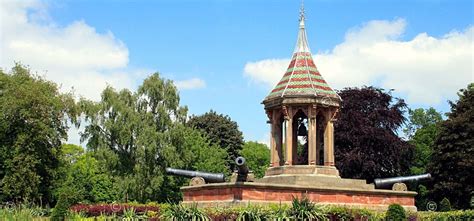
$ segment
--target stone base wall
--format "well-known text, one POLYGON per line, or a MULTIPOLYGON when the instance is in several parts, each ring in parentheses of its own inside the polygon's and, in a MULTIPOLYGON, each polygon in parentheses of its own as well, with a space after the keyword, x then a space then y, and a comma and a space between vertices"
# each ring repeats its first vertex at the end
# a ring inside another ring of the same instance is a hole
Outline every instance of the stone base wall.
POLYGON ((338 177, 339 177, 339 172, 336 167, 332 166, 309 165, 308 165, 293 165, 289 166, 280 166, 270 167, 266 170, 265 175, 266 176, 287 175, 311 175, 309 174, 317 175, 315 174, 324 175, 338 177))
POLYGON ((417 194, 413 192, 404 192, 385 190, 356 190, 346 189, 314 188, 291 186, 273 185, 254 183, 224 183, 222 184, 208 184, 200 186, 186 187, 182 188, 184 199, 183 203, 197 203, 201 206, 234 205, 252 203, 258 204, 279 203, 291 203, 293 197, 307 197, 316 204, 327 204, 379 210, 386 210, 388 206, 393 203, 399 204, 411 211, 416 211, 414 204, 414 196, 417 194))

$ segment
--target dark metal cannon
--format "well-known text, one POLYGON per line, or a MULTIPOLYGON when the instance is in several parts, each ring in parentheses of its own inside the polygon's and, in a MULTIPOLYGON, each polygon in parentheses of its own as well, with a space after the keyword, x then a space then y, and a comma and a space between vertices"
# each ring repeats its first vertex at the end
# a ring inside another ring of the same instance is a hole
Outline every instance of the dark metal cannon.
POLYGON ((254 177, 253 173, 249 170, 248 166, 247 166, 245 158, 241 157, 237 157, 235 160, 236 166, 237 166, 237 170, 232 174, 231 181, 234 182, 252 182, 254 181, 254 177))
POLYGON ((225 178, 223 173, 212 173, 197 171, 184 170, 171 168, 166 168, 166 172, 167 174, 179 176, 191 178, 190 185, 192 186, 197 185, 201 185, 207 183, 218 183, 225 182, 225 178))
POLYGON ((388 189, 392 188, 392 190, 405 191, 408 189, 404 183, 407 182, 417 182, 419 181, 431 179, 431 174, 427 173, 427 174, 416 175, 412 176, 403 176, 399 177, 385 178, 381 179, 379 178, 374 180, 375 187, 381 189, 388 189))

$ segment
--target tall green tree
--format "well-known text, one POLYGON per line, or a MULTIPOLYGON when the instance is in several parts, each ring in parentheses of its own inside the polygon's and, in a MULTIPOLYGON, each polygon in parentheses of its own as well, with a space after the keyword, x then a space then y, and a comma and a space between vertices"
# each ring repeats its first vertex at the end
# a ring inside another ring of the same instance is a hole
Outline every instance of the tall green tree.
POLYGON ((240 131, 236 122, 231 120, 229 116, 217 113, 212 110, 200 116, 192 116, 187 123, 191 127, 196 128, 202 131, 208 138, 211 142, 217 144, 222 148, 226 150, 227 154, 227 161, 229 168, 231 171, 235 169, 235 164, 234 160, 238 157, 239 153, 244 143, 243 138, 242 132, 240 131))
MULTIPOLYGON (((427 173, 427 166, 431 160, 432 152, 433 154, 434 143, 439 133, 439 124, 442 120, 442 115, 433 108, 424 109, 422 108, 412 110, 408 110, 409 118, 405 132, 410 144, 414 146, 413 153, 413 158, 410 167, 410 174, 414 175, 419 174, 427 173)), ((415 204, 419 210, 426 210, 426 206, 429 200, 429 192, 427 188, 427 183, 409 183, 409 189, 417 190, 418 194, 415 198, 415 204)))
POLYGON ((160 78, 159 74, 155 73, 144 80, 135 93, 126 89, 118 91, 109 86, 103 91, 101 102, 82 100, 81 105, 85 114, 85 118, 88 123, 82 136, 82 140, 87 141, 87 148, 94 153, 94 158, 115 177, 120 190, 120 197, 124 200, 135 200, 143 202, 150 200, 163 202, 180 200, 179 187, 185 183, 184 179, 165 175, 165 167, 171 167, 204 170, 212 172, 220 172, 225 171, 225 153, 215 146, 211 145, 201 133, 185 126, 187 108, 179 105, 179 96, 176 88, 171 81, 160 78))
POLYGON ((111 202, 119 199, 118 196, 118 189, 116 185, 114 185, 114 179, 94 156, 95 153, 91 151, 86 151, 80 146, 72 144, 64 144, 61 149, 59 158, 60 162, 60 166, 57 171, 61 173, 61 175, 55 182, 56 186, 54 193, 58 199, 64 193, 68 194, 69 199, 73 201, 72 203, 79 202, 88 202, 92 203, 101 202, 111 202))
POLYGON ((51 187, 55 174, 55 170, 58 166, 58 152, 61 146, 61 142, 67 138, 67 132, 70 122, 74 123, 78 112, 72 95, 60 93, 57 85, 31 73, 29 69, 20 64, 16 64, 8 74, 0 69, 0 171, 1 199, 6 200, 23 200, 27 199, 35 201, 52 202, 51 187))
POLYGON ((447 114, 448 119, 441 123, 439 135, 435 142, 431 163, 428 170, 433 174, 434 184, 432 192, 434 197, 439 201, 446 196, 455 208, 469 208, 471 198, 474 192, 474 98, 474 83, 470 83, 465 89, 461 89, 458 94, 459 98, 457 102, 449 102, 451 106, 451 111, 447 114))
POLYGON ((249 169, 253 171, 256 177, 256 178, 260 178, 264 176, 265 172, 268 167, 270 163, 270 152, 269 147, 268 147, 264 144, 256 142, 251 141, 247 141, 244 145, 242 151, 241 149, 240 153, 246 160, 247 166, 248 164, 249 169))
POLYGON ((404 174, 408 172, 412 153, 412 148, 410 144, 402 139, 397 135, 397 131, 406 120, 403 114, 406 110, 406 105, 404 101, 393 97, 390 92, 387 92, 382 89, 371 87, 363 87, 361 88, 347 88, 337 93, 342 97, 342 102, 339 117, 335 124, 335 149, 336 165, 340 171, 343 177, 366 179, 370 181, 378 177, 390 177, 404 174))
POLYGON ((177 153, 183 152, 182 147, 173 147, 170 143, 169 132, 177 122, 183 123, 186 116, 187 108, 179 106, 179 95, 172 81, 160 78, 159 74, 155 73, 144 80, 135 93, 125 89, 118 91, 109 86, 102 93, 101 102, 82 100, 81 105, 85 114, 85 118, 88 123, 82 136, 82 140, 87 140, 87 147, 93 151, 99 152, 106 158, 116 158, 116 161, 112 161, 113 165, 107 165, 111 170, 112 174, 122 177, 124 181, 122 189, 126 190, 124 199, 143 201, 146 199, 157 200, 162 188, 165 167, 180 159, 172 158, 177 153))
POLYGON ((410 169, 410 174, 421 174, 426 173, 426 168, 431 159, 434 143, 438 135, 439 131, 439 124, 442 120, 442 115, 433 108, 425 109, 419 108, 414 110, 409 110, 409 122, 407 127, 405 131, 408 135, 409 141, 414 147, 413 158, 410 169))

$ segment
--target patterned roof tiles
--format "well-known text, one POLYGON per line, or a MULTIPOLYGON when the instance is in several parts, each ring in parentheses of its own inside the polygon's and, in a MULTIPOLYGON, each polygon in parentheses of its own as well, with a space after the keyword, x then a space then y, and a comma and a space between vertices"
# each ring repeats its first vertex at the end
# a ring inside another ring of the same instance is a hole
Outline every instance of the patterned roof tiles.
POLYGON ((323 78, 317 69, 313 60, 307 41, 303 15, 300 19, 298 38, 294 53, 291 61, 285 73, 279 82, 265 99, 266 100, 280 97, 291 96, 291 97, 300 96, 330 97, 340 99, 340 97, 331 88, 323 78))

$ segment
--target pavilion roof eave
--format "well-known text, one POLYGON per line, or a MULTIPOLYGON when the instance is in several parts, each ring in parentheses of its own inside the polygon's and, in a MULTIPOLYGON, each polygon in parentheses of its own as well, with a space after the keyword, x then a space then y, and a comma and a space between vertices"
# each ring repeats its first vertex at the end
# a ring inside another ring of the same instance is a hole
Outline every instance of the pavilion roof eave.
POLYGON ((295 105, 314 104, 318 105, 327 106, 339 107, 342 100, 341 100, 339 96, 337 98, 335 97, 331 97, 313 96, 315 95, 310 96, 306 96, 296 95, 298 96, 293 96, 275 97, 263 100, 262 103, 265 107, 265 109, 283 105, 295 105))

